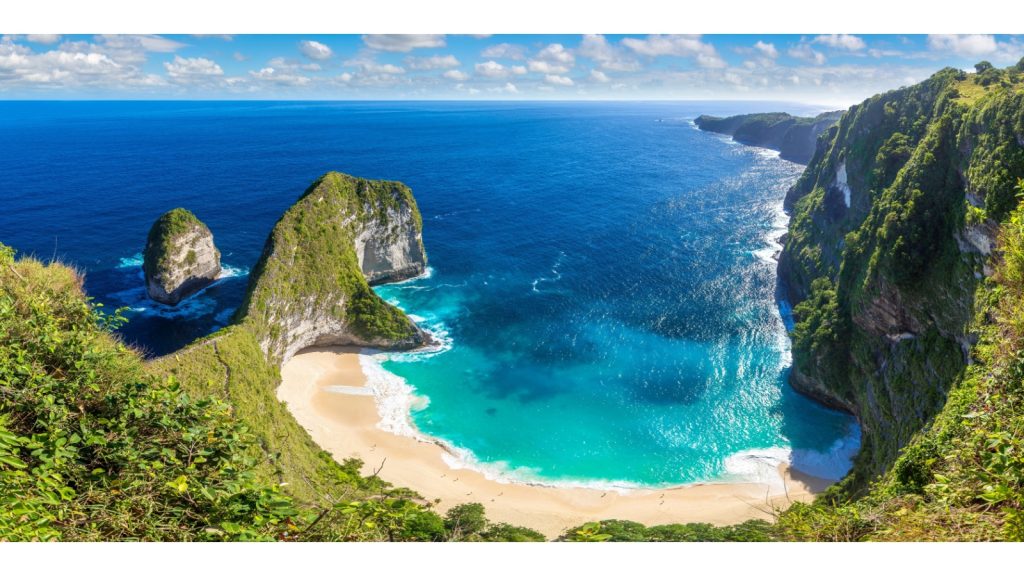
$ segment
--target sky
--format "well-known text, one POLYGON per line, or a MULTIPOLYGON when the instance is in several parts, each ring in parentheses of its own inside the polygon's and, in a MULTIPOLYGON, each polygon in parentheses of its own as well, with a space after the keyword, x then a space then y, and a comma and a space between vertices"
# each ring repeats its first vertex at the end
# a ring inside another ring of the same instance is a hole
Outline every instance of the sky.
POLYGON ((0 99, 308 99, 501 100, 534 99, 587 100, 773 100, 846 107, 876 93, 915 83, 946 66, 968 69, 983 59, 1001 67, 1017 63, 1024 54, 1024 37, 996 35, 550 35, 82 35, 8 35, 0 36, 0 99))

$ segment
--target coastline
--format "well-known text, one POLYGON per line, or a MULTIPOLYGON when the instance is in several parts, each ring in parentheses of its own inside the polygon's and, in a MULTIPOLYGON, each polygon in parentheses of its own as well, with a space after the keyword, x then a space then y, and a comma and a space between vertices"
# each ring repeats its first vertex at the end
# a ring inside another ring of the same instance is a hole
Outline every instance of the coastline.
POLYGON ((313 348, 296 355, 281 368, 282 381, 276 393, 315 442, 339 461, 356 456, 364 461, 364 473, 375 473, 392 484, 412 489, 429 501, 437 501, 436 507, 441 513, 456 505, 471 502, 484 504, 489 520, 530 527, 553 539, 568 528, 600 519, 632 520, 649 525, 672 523, 703 522, 719 525, 733 524, 754 518, 772 520, 772 509, 810 500, 833 481, 806 475, 782 463, 777 469, 782 482, 706 483, 663 488, 611 489, 554 486, 511 482, 488 478, 483 472, 470 468, 452 466, 457 456, 439 442, 392 433, 378 427, 381 420, 373 389, 369 388, 360 360, 360 349, 350 347, 313 348))

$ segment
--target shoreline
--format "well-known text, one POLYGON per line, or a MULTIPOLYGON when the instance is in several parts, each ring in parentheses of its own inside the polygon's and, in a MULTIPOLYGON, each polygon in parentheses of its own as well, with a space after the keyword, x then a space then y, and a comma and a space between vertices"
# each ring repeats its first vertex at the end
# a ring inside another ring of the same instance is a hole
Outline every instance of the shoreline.
POLYGON ((772 508, 788 506, 791 502, 808 502, 833 481, 807 475, 783 462, 777 467, 781 482, 738 483, 720 482, 697 483, 661 488, 596 488, 557 486, 492 479, 474 467, 452 467, 451 460, 462 457, 438 439, 400 435, 381 429, 377 403, 362 366, 360 349, 351 347, 310 348, 293 357, 281 369, 282 380, 276 394, 316 443, 339 461, 352 457, 362 459, 364 473, 374 474, 394 485, 413 489, 427 501, 436 502, 436 509, 442 514, 454 505, 472 502, 484 504, 489 520, 530 527, 553 539, 561 535, 566 529, 591 521, 607 519, 631 520, 648 525, 695 522, 728 525, 751 519, 772 519, 772 508))

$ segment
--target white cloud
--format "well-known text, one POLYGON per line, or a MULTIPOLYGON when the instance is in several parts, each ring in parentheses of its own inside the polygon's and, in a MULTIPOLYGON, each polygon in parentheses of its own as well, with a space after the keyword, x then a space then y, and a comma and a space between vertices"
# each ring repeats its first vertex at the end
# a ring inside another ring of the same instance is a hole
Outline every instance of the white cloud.
POLYGON ((62 35, 54 34, 27 34, 26 39, 30 42, 49 45, 50 44, 54 44, 60 41, 62 35))
POLYGON ((524 46, 507 43, 502 43, 490 46, 481 52, 481 57, 493 59, 497 58, 501 59, 522 60, 526 58, 526 49, 524 46))
POLYGON ((761 53, 765 57, 773 59, 777 58, 779 53, 774 44, 761 41, 759 41, 754 44, 754 49, 761 53))
POLYGON ((498 78, 507 76, 508 70, 502 65, 492 60, 482 63, 477 63, 474 68, 476 73, 479 75, 491 78, 498 78))
POLYGON ((312 79, 306 76, 281 71, 270 66, 254 71, 250 71, 249 74, 254 80, 276 84, 284 86, 294 86, 298 87, 305 86, 311 83, 312 79))
POLYGON ((113 88, 119 90, 167 85, 167 81, 162 75, 145 73, 139 64, 146 62, 145 50, 139 41, 117 37, 110 43, 106 37, 99 37, 96 44, 85 42, 65 42, 55 49, 39 52, 33 51, 30 47, 16 43, 12 37, 6 36, 0 39, 0 89, 16 86, 41 86, 73 88, 113 88))
POLYGON ((242 53, 238 51, 237 51, 233 53, 233 59, 240 62, 245 61, 249 59, 248 56, 247 56, 242 53))
POLYGON ((553 64, 545 61, 537 60, 530 60, 528 63, 528 70, 532 72, 536 72, 544 74, 555 74, 568 72, 569 68, 563 65, 557 63, 553 64))
POLYGON ((626 54, 623 49, 609 43, 603 35, 584 35, 577 50, 577 55, 594 60, 602 69, 618 71, 634 71, 640 69, 640 62, 626 54))
POLYGON ((822 65, 826 63, 826 57, 820 52, 813 50, 809 44, 805 43, 801 43, 791 48, 786 52, 792 57, 801 60, 819 65, 822 65))
POLYGON ((274 68, 279 71, 286 71, 293 72, 298 70, 307 71, 320 71, 322 68, 320 64, 316 63, 305 63, 292 59, 288 59, 281 57, 277 57, 268 61, 267 65, 274 68))
POLYGON ((453 55, 440 56, 440 54, 428 57, 407 57, 405 60, 406 65, 411 69, 416 70, 427 70, 456 68, 461 64, 457 58, 453 55))
POLYGON ((519 65, 515 65, 510 68, 511 72, 516 75, 522 75, 527 74, 528 70, 526 66, 519 65))
POLYGON ((550 74, 546 75, 544 79, 545 83, 558 86, 573 86, 574 84, 573 79, 563 76, 550 74))
POLYGON ((303 40, 299 42, 299 48, 302 54, 311 59, 316 60, 328 60, 333 54, 332 48, 320 42, 309 40, 303 40))
POLYGON ((863 39, 855 35, 841 34, 833 34, 829 35, 821 35, 816 37, 814 42, 828 46, 832 48, 840 49, 850 51, 859 51, 866 48, 866 44, 863 39))
POLYGON ((466 73, 460 70, 447 70, 442 77, 460 82, 468 80, 470 76, 466 73))
POLYGON ((700 66, 710 68, 719 68, 727 65, 718 54, 714 46, 709 43, 703 42, 700 35, 649 35, 643 39, 633 38, 624 38, 621 43, 639 55, 651 57, 672 56, 694 58, 700 66))
POLYGON ((999 47, 993 35, 968 34, 966 35, 929 35, 927 42, 929 48, 936 51, 949 52, 962 56, 976 57, 991 54, 997 51, 999 47))
POLYGON ((187 82, 197 80, 207 80, 211 77, 218 77, 224 75, 223 69, 214 61, 204 58, 199 57, 195 58, 182 58, 181 56, 175 55, 173 60, 164 63, 164 67, 169 77, 176 81, 183 82, 187 82))
POLYGON ((500 87, 491 88, 489 91, 513 94, 520 93, 516 85, 508 81, 504 86, 500 87))
POLYGON ((140 48, 146 52, 171 53, 186 46, 183 43, 156 35, 102 35, 97 37, 98 42, 111 49, 133 49, 140 48))
POLYGON ((367 47, 376 50, 395 52, 407 52, 419 48, 436 48, 445 46, 445 35, 441 34, 387 34, 383 35, 363 35, 362 38, 367 47))
POLYGON ((609 77, 602 71, 594 69, 590 74, 590 80, 601 83, 606 83, 610 81, 609 77))

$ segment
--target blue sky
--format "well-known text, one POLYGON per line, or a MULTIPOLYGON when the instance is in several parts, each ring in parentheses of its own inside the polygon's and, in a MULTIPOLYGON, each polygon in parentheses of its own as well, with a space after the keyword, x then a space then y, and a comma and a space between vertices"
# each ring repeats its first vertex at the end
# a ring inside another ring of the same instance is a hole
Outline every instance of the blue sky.
POLYGON ((878 92, 917 82, 945 65, 968 69, 983 58, 1000 67, 1016 63, 1024 54, 1024 38, 998 35, 805 35, 242 35, 232 36, 142 35, 4 35, 0 41, 0 99, 77 99, 102 98, 185 99, 722 99, 794 101, 827 105, 849 105, 878 92))

